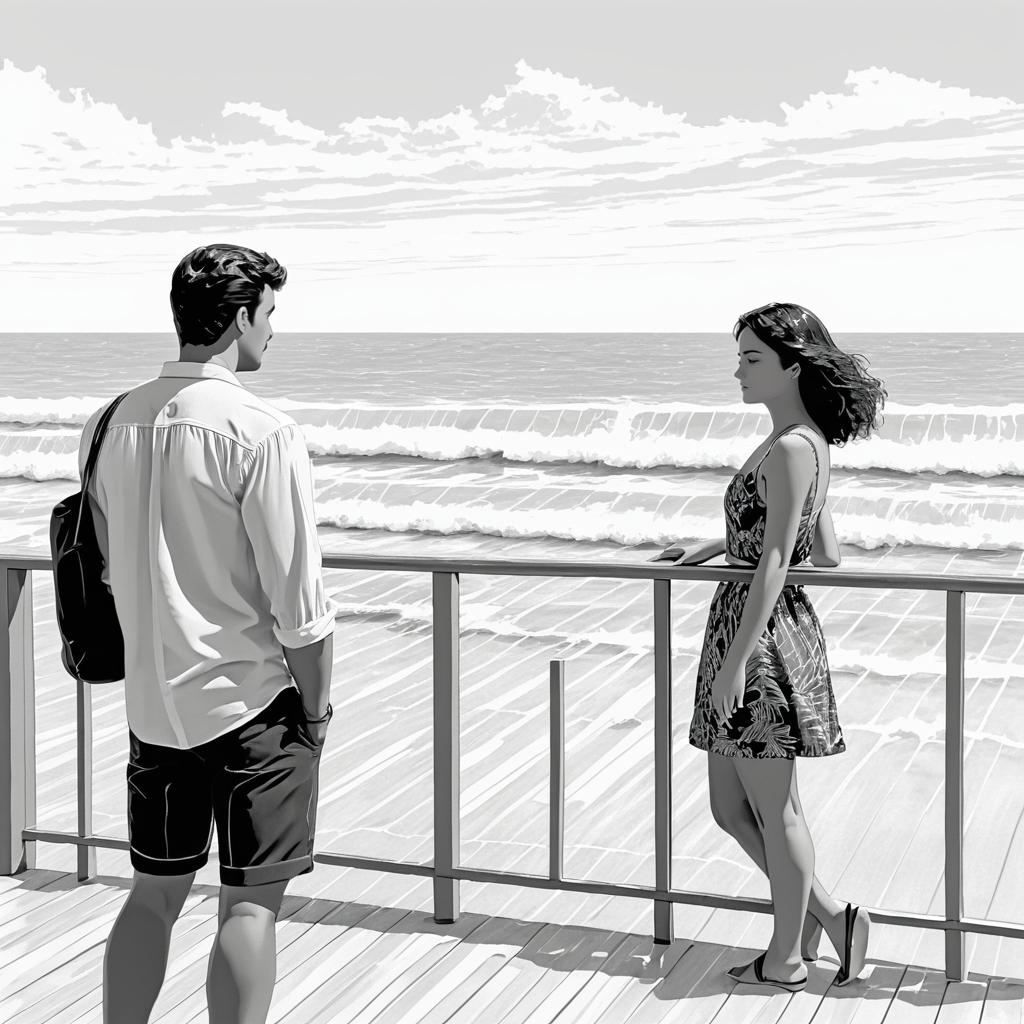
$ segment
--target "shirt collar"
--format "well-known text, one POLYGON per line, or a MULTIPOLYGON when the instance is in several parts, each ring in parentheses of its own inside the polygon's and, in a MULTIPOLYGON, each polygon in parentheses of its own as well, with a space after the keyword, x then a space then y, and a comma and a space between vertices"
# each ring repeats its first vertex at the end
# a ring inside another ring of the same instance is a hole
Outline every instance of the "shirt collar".
POLYGON ((207 362, 203 363, 187 361, 168 361, 163 364, 159 377, 164 378, 213 378, 222 380, 240 387, 244 387, 233 372, 218 363, 207 362))

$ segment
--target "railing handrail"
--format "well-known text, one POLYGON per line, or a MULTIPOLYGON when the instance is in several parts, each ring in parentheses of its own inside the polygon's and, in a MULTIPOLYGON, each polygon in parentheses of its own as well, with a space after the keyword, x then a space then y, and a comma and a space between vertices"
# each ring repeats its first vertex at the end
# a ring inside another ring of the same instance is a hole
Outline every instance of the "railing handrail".
MULTIPOLYGON (((437 572, 505 576, 587 577, 593 578, 651 580, 661 579, 715 582, 727 581, 748 582, 753 574, 753 569, 723 565, 677 566, 647 562, 634 563, 620 562, 509 559, 443 558, 416 556, 355 555, 325 552, 321 561, 324 569, 432 573, 437 572)), ((799 585, 878 589, 891 589, 998 594, 1007 596, 1024 595, 1024 577, 972 574, 926 574, 901 572, 801 567, 790 569, 786 582, 799 585)), ((51 556, 26 552, 22 553, 0 553, 0 569, 52 569, 51 556)))

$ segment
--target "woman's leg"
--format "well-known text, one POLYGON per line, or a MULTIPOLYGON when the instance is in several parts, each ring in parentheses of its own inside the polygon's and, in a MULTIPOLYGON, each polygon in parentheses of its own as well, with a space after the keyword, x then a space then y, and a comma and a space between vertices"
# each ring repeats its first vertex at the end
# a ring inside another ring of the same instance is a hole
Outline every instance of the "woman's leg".
MULTIPOLYGON (((717 824, 735 839, 744 851, 764 874, 768 874, 763 837, 735 765, 742 760, 708 752, 709 790, 712 814, 717 824)), ((841 950, 844 937, 844 906, 831 895, 813 874, 807 910, 811 917, 821 923, 836 949, 841 950)), ((795 770, 792 774, 791 796, 802 818, 802 810, 797 789, 795 770)))
POLYGON ((736 769, 764 841, 764 853, 773 906, 774 932, 766 953, 763 968, 765 976, 782 980, 795 980, 807 974, 801 961, 800 940, 814 874, 814 848, 798 802, 792 798, 793 759, 737 759, 736 769))

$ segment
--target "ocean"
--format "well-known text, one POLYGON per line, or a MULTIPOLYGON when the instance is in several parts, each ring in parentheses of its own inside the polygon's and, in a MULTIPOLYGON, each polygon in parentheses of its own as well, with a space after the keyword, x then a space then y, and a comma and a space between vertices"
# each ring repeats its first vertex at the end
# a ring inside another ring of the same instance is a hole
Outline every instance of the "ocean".
MULTIPOLYGON (((519 540, 558 540, 631 548, 721 533, 721 495, 728 478, 767 431, 767 415, 739 403, 733 340, 728 335, 279 335, 273 339, 261 372, 241 375, 246 386, 288 412, 302 425, 316 468, 317 506, 325 549, 344 548, 354 531, 405 537, 502 538, 508 551, 519 540)), ((1024 548, 1024 378, 1016 335, 837 335, 839 345, 864 354, 890 393, 879 435, 834 450, 830 500, 839 539, 849 553, 896 551, 909 568, 937 552, 1018 552, 1024 548)), ((149 377, 177 353, 173 335, 53 335, 3 335, 6 363, 0 397, 0 479, 4 480, 1 542, 36 548, 45 540, 39 515, 76 479, 75 454, 82 423, 103 401, 149 377)))
MULTIPOLYGON (((279 335, 273 338, 260 372, 240 375, 243 383, 300 422, 312 457, 320 540, 324 552, 641 562, 668 542, 723 535, 722 495, 731 475, 768 431, 767 416, 740 403, 730 335, 279 335)), ((467 865, 546 873, 548 662, 566 661, 566 872, 569 877, 652 883, 653 857, 651 592, 645 581, 465 576, 461 583, 462 860, 467 865)), ((836 335, 842 348, 864 354, 890 393, 878 436, 834 449, 829 501, 846 569, 1024 575, 1024 386, 1018 335, 836 335)), ((809 587, 823 625, 848 753, 801 768, 801 793, 816 836, 820 876, 849 900, 941 915, 945 607, 942 593, 809 587)), ((430 579, 425 574, 330 570, 324 579, 339 608, 335 632, 334 733, 317 821, 320 849, 423 861, 430 859, 430 579)), ((47 525, 51 506, 77 488, 76 456, 82 424, 104 401, 152 376, 178 353, 173 335, 3 335, 5 366, 0 392, 0 546, 7 551, 48 552, 47 525)), ((968 914, 1024 921, 1024 898, 1014 885, 1024 854, 1024 599, 968 595, 965 836, 968 914)), ((764 882, 709 822, 702 759, 686 742, 695 673, 713 584, 679 582, 672 587, 677 885, 766 896, 764 882)), ((37 686, 52 736, 40 744, 40 822, 74 830, 73 690, 58 664, 49 582, 36 573, 37 686)), ((96 832, 124 836, 124 719, 119 687, 111 687, 96 704, 96 832)), ((917 963, 941 956, 941 936, 897 931, 886 955, 917 963)), ((614 925, 644 930, 647 910, 632 903, 614 925)), ((995 938, 972 964, 1006 966, 995 938)))

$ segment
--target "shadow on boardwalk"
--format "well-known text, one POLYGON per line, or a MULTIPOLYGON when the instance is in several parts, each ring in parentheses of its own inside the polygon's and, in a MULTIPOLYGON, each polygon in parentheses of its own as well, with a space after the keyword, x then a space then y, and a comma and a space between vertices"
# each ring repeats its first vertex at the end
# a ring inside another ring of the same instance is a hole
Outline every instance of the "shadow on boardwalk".
MULTIPOLYGON (((1024 984, 976 975, 961 983, 948 983, 940 971, 872 960, 863 980, 841 990, 833 987, 836 959, 827 957, 810 966, 808 988, 796 994, 735 984, 724 973, 730 966, 750 960, 757 950, 680 938, 667 947, 654 944, 652 937, 594 928, 464 913, 455 924, 438 925, 427 911, 288 894, 278 928, 278 981, 270 1020, 298 1024, 320 1021, 385 1024, 468 1024, 480 1021, 616 1024, 650 1021, 700 1022, 765 1019, 780 1022, 947 1020, 1002 1024, 1024 1020, 1024 984)), ((79 884, 73 874, 34 869, 7 880, 0 895, 0 1021, 61 1023, 98 1020, 103 944, 131 880, 107 874, 79 884)), ((167 980, 152 1019, 177 1024, 204 1018, 206 959, 216 924, 218 887, 196 883, 174 932, 167 980)))

